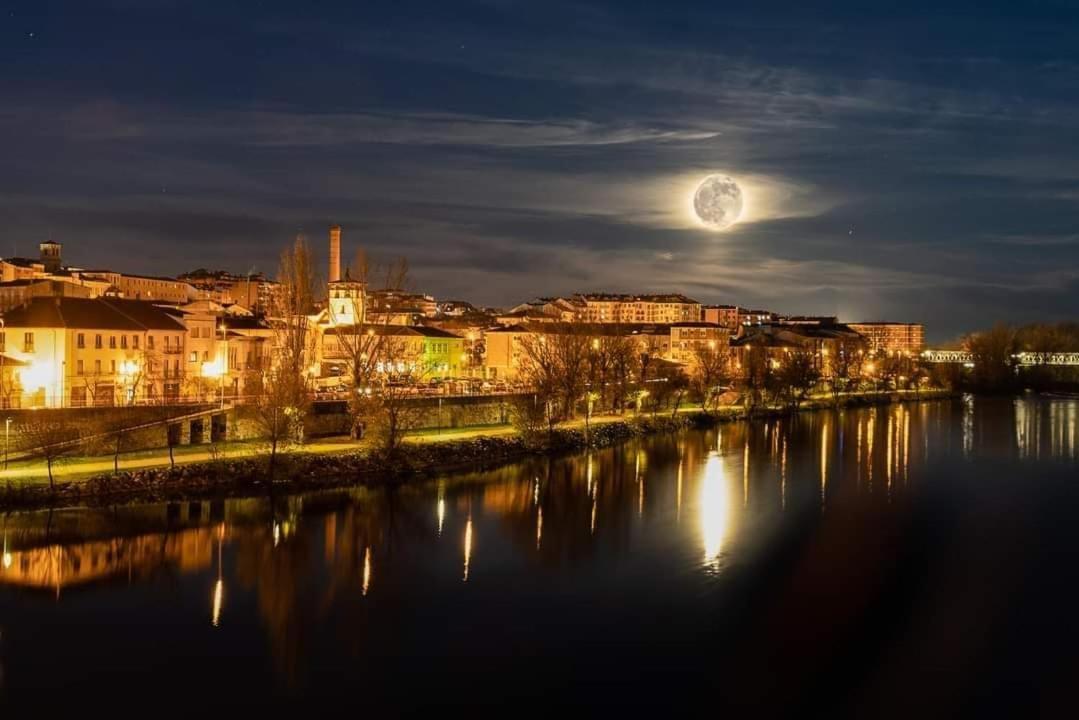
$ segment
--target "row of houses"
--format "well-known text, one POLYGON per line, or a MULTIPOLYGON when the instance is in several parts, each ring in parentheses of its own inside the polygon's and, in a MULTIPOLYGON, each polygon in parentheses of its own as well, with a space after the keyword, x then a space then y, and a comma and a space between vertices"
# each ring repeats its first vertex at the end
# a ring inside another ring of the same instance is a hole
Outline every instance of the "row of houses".
MULTIPOLYGON (((249 378, 273 360, 275 336, 271 311, 280 286, 260 277, 198 270, 176 278, 154 278, 64 267, 59 243, 45 242, 36 261, 14 258, 0 261, 0 398, 4 407, 60 407, 245 398, 249 378)), ((706 306, 680 294, 626 295, 601 293, 539 299, 498 315, 461 301, 438 303, 431 296, 399 291, 372 291, 340 267, 340 230, 330 233, 331 264, 325 299, 304 322, 310 334, 306 366, 317 389, 345 389, 352 343, 347 340, 367 333, 393 339, 392 350, 378 360, 379 371, 389 376, 408 365, 415 379, 479 379, 512 383, 521 380, 522 348, 527 338, 562 332, 584 332, 595 338, 623 336, 633 339, 642 353, 691 369, 703 348, 726 354, 737 370, 748 347, 765 346, 778 355, 796 350, 812 351, 827 371, 828 358, 850 351, 917 354, 924 343, 922 326, 902 323, 839 324, 835 317, 795 317, 732 306, 706 306)))
POLYGON ((752 348, 764 348, 768 356, 777 364, 794 352, 810 353, 815 359, 822 374, 831 374, 839 358, 856 354, 862 356, 874 353, 875 349, 868 339, 848 325, 826 320, 816 323, 769 323, 742 327, 733 332, 727 326, 705 322, 684 322, 665 324, 638 324, 543 322, 524 323, 491 329, 485 335, 486 349, 483 371, 487 378, 512 382, 520 380, 528 364, 528 347, 543 335, 574 333, 593 338, 628 337, 634 341, 637 352, 678 365, 691 374, 704 351, 717 353, 726 361, 734 375, 745 371, 747 355, 752 348))

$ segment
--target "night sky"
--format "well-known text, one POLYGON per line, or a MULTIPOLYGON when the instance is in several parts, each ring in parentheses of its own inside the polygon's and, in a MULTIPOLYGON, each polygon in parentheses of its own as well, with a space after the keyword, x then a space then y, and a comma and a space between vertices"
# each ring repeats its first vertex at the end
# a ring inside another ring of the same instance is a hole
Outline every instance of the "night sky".
POLYGON ((408 255, 416 289, 485 304, 511 305, 533 296, 587 290, 684 292, 702 301, 734 303, 790 312, 839 314, 843 319, 924 321, 933 340, 995 322, 1063 319, 1079 315, 1079 16, 1072 3, 919 2, 835 4, 823 11, 805 2, 441 2, 15 1, 0 2, 0 253, 31 255, 46 236, 63 242, 68 264, 170 275, 198 267, 274 271, 277 251, 301 230, 325 259, 325 228, 335 221, 344 227, 345 258, 361 245, 377 256, 408 255), (697 181, 713 171, 734 176, 748 195, 747 219, 725 232, 708 231, 687 220, 688 195, 697 181))

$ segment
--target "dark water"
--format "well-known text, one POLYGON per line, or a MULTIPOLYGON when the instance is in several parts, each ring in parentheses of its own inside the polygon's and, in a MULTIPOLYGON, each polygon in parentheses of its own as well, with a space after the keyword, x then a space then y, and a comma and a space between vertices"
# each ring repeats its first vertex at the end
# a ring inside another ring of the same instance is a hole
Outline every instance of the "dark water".
POLYGON ((551 705, 634 712, 738 708, 758 715, 817 709, 853 716, 1075 713, 1079 675, 1079 475, 1079 401, 981 398, 829 413, 645 440, 601 452, 554 460, 538 459, 490 472, 451 476, 392 492, 352 491, 297 497, 11 515, 3 519, 5 549, 0 574, 0 692, 9 701, 76 699, 87 707, 154 696, 161 707, 188 708, 342 696, 353 709, 403 714, 431 707, 526 712, 551 705))

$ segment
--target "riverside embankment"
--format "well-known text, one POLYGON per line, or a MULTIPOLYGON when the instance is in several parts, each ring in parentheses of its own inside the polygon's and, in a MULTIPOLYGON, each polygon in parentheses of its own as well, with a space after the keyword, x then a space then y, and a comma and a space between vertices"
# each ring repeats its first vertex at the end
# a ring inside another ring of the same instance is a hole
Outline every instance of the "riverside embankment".
MULTIPOLYGON (((832 401, 820 397, 802 404, 797 410, 787 407, 756 408, 752 411, 729 405, 711 411, 690 408, 681 412, 595 419, 587 428, 582 420, 525 435, 506 428, 480 430, 469 438, 426 438, 421 442, 407 442, 392 455, 362 446, 331 452, 294 452, 277 455, 272 467, 267 453, 170 465, 166 453, 159 466, 97 474, 85 479, 49 483, 8 479, 0 489, 0 510, 149 501, 197 499, 300 492, 354 485, 394 484, 453 470, 489 468, 530 455, 565 453, 614 445, 637 437, 737 421, 748 421, 835 408, 832 401)), ((915 393, 874 393, 843 398, 845 407, 941 399, 954 396, 945 390, 915 393)))

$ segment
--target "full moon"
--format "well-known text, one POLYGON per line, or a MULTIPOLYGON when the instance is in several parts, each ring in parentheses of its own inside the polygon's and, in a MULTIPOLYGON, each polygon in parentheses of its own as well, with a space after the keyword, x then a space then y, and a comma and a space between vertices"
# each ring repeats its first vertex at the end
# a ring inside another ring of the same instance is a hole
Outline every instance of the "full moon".
POLYGON ((697 188, 693 201, 695 213, 702 223, 711 229, 720 230, 726 229, 738 221, 743 209, 743 194, 741 188, 731 177, 724 175, 712 175, 705 178, 697 188))

